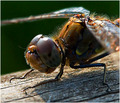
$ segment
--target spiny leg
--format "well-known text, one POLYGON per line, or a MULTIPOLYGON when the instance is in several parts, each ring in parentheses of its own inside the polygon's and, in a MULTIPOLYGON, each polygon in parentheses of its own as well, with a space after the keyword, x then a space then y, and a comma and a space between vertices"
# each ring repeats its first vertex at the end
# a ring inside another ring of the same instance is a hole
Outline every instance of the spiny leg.
POLYGON ((13 79, 25 79, 26 76, 34 70, 35 69, 29 69, 31 70, 26 73, 21 77, 12 77, 10 80, 10 84, 13 79))
POLYGON ((55 78, 55 79, 46 80, 37 84, 36 85, 25 88, 23 91, 25 91, 25 94, 27 94, 26 91, 27 89, 34 88, 41 85, 48 83, 53 82, 60 80, 61 77, 63 73, 64 65, 61 65, 60 72, 58 74, 55 78))
POLYGON ((110 54, 107 52, 106 52, 102 54, 91 59, 90 59, 86 62, 85 63, 85 64, 89 64, 93 62, 106 56, 110 54))
MULTIPOLYGON (((30 87, 25 88, 23 91, 25 91, 25 92, 27 95, 26 91, 27 89, 34 88, 43 84, 44 84, 57 81, 60 80, 61 76, 62 76, 64 67, 66 62, 66 58, 65 54, 62 49, 60 45, 61 52, 63 57, 62 60, 61 64, 60 71, 56 77, 55 78, 55 79, 46 80, 35 85, 30 87)), ((59 42, 59 41, 58 40, 58 42, 59 42)))
POLYGON ((103 80, 103 85, 106 85, 107 86, 107 90, 105 91, 109 92, 109 90, 112 91, 112 90, 108 84, 106 82, 106 65, 104 65, 104 69, 103 80))
POLYGON ((108 84, 107 84, 105 80, 106 80, 106 65, 103 63, 95 63, 93 64, 88 64, 75 66, 74 65, 70 65, 70 67, 76 69, 81 68, 94 67, 104 67, 103 81, 103 85, 106 85, 107 86, 107 90, 106 90, 108 93, 110 89, 112 91, 108 84))

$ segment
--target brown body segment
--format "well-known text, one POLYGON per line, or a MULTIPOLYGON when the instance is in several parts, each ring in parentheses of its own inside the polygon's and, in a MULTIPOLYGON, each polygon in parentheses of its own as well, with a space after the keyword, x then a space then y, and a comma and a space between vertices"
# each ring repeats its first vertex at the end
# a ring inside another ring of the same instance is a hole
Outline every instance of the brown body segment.
POLYGON ((71 46, 71 48, 75 46, 77 41, 78 41, 81 35, 80 35, 82 31, 84 28, 81 24, 83 22, 79 20, 76 22, 76 18, 71 18, 65 25, 59 34, 58 39, 63 39, 64 41, 63 40, 64 44, 67 44, 70 48, 71 46))
POLYGON ((75 63, 81 64, 85 64, 85 62, 102 51, 105 49, 101 46, 101 45, 92 34, 86 27, 84 20, 82 21, 78 18, 71 17, 69 21, 65 24, 63 28, 59 34, 58 38, 57 38, 54 40, 59 41, 59 44, 66 53, 68 64, 77 64, 75 63))

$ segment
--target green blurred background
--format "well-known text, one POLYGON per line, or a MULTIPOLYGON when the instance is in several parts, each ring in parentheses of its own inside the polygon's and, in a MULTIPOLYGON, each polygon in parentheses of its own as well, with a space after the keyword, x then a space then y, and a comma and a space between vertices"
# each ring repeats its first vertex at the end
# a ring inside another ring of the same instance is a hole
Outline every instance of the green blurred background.
MULTIPOLYGON (((31 22, 22 23, 3 26, 1 28, 1 57, 2 55, 1 62, 1 73, 4 74, 21 70, 28 69, 30 68, 26 63, 24 56, 24 51, 28 44, 34 36, 38 34, 51 35, 56 33, 59 27, 60 29, 61 25, 67 21, 67 19, 48 19, 46 20, 42 20, 31 22)), ((5 2, 1 2, 1 19, 3 20, 16 18, 23 17, 27 17, 32 15, 36 15, 40 14, 47 13, 61 9, 69 7, 79 7, 81 6, 87 9, 92 13, 95 12, 98 14, 102 15, 106 15, 110 17, 111 18, 118 18, 119 16, 119 2, 115 1, 108 1, 110 2, 104 1, 61 1, 62 2, 54 1, 38 1, 34 2, 32 1, 28 2, 22 1, 13 1, 7 2, 9 1, 3 1, 5 2)))

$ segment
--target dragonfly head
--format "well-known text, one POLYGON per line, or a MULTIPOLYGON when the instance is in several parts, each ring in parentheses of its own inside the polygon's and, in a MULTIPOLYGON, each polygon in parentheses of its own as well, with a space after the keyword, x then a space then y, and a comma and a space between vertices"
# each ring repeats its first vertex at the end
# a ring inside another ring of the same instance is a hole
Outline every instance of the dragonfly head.
POLYGON ((61 63, 61 58, 60 51, 58 47, 55 42, 51 39, 47 37, 43 37, 40 33, 40 35, 38 35, 33 38, 28 46, 26 51, 25 52, 25 57, 27 62, 31 67, 40 71, 41 72, 46 73, 50 73, 55 70, 58 65, 59 67, 60 61, 61 63))

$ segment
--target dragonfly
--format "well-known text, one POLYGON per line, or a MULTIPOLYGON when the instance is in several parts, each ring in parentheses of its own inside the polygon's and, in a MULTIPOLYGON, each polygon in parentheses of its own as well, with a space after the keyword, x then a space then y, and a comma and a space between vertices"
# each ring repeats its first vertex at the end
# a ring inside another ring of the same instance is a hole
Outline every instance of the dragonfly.
POLYGON ((91 67, 103 67, 104 69, 103 80, 103 84, 107 86, 107 92, 110 88, 106 81, 105 82, 106 76, 106 65, 103 63, 93 63, 93 62, 106 56, 110 54, 111 53, 119 51, 120 49, 119 41, 120 39, 119 35, 120 33, 119 23, 120 19, 116 19, 115 21, 110 21, 109 19, 98 16, 90 15, 90 11, 82 7, 70 7, 72 8, 67 8, 63 9, 53 12, 45 14, 23 18, 14 19, 10 20, 4 20, 0 23, 3 25, 14 24, 18 23, 25 22, 33 21, 41 19, 60 18, 69 18, 68 22, 66 23, 58 34, 58 35, 52 38, 47 37, 41 34, 38 35, 33 38, 27 48, 25 52, 25 56, 27 64, 29 64, 32 69, 26 73, 26 74, 21 77, 11 77, 10 82, 14 79, 23 79, 30 73, 35 69, 43 73, 52 73, 60 64, 60 71, 57 76, 53 79, 45 81, 42 82, 34 86, 25 88, 24 91, 30 88, 33 88, 39 85, 60 80, 60 79, 63 74, 64 66, 67 65, 74 69, 84 68, 91 67))

